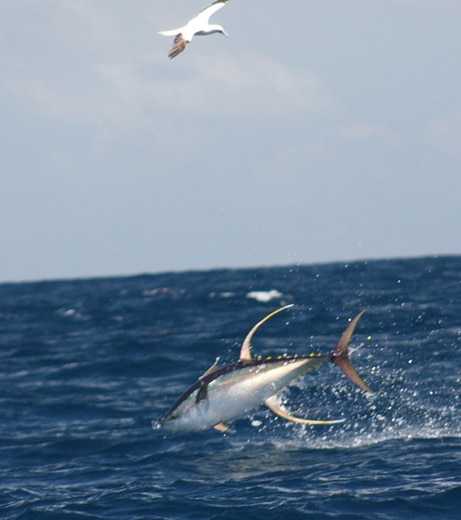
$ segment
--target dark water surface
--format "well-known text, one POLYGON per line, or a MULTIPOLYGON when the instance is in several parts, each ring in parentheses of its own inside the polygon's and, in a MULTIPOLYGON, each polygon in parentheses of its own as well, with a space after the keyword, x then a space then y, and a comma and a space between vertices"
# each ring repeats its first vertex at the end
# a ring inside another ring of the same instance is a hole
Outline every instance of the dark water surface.
POLYGON ((219 270, 91 280, 61 281, 0 285, 0 519, 92 518, 108 519, 297 518, 334 519, 461 518, 461 256, 257 269, 219 270), (286 390, 284 396, 293 412, 313 418, 345 418, 344 424, 322 427, 304 427, 278 419, 263 407, 233 423, 234 433, 224 435, 213 430, 194 434, 170 436, 152 428, 181 393, 220 356, 222 364, 237 360, 241 342, 252 325, 273 309, 290 302, 296 306, 273 318, 258 331, 252 343, 255 354, 330 352, 351 317, 366 309, 352 342, 352 362, 376 393, 370 397, 351 384, 333 364, 319 368, 286 390))

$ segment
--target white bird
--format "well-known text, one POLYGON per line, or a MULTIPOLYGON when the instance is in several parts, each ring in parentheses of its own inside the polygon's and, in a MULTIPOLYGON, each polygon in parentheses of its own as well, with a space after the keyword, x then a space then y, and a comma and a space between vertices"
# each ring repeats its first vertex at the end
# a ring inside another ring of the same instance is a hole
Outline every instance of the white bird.
POLYGON ((217 0, 201 11, 185 25, 177 29, 163 31, 159 31, 158 34, 166 36, 175 36, 174 43, 168 55, 170 59, 174 58, 184 51, 187 46, 195 35, 207 35, 215 33, 220 33, 226 36, 229 36, 221 25, 215 24, 209 24, 209 18, 226 4, 230 0, 217 0))

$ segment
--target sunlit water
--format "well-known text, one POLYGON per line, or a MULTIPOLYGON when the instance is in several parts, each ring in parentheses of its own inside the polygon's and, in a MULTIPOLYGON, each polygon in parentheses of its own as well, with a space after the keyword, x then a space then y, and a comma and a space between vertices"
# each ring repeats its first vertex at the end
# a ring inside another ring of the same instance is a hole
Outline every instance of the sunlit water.
POLYGON ((0 518, 93 518, 110 519, 197 518, 304 518, 327 519, 459 518, 461 492, 461 256, 261 269, 208 271, 108 279, 0 285, 0 518), (254 323, 276 307, 292 302, 296 306, 273 318, 258 331, 252 343, 255 354, 330 352, 352 316, 366 308, 351 345, 353 365, 376 393, 370 396, 353 386, 333 364, 319 368, 283 392, 283 399, 294 413, 316 419, 345 419, 344 424, 322 427, 304 427, 281 420, 262 407, 235 422, 229 435, 212 431, 173 436, 152 428, 175 400, 219 356, 223 364, 236 360, 242 340, 254 323))

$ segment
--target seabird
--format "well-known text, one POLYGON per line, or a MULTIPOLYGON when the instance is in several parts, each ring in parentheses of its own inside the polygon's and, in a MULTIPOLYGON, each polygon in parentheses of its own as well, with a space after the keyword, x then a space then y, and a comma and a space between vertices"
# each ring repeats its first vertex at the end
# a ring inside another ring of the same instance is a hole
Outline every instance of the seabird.
POLYGON ((159 31, 158 34, 166 36, 175 36, 174 43, 168 55, 170 59, 174 58, 184 51, 187 46, 195 35, 207 35, 215 33, 220 33, 226 36, 229 36, 221 25, 215 24, 209 24, 209 18, 226 4, 230 0, 217 0, 201 11, 185 25, 177 29, 163 31, 159 31))

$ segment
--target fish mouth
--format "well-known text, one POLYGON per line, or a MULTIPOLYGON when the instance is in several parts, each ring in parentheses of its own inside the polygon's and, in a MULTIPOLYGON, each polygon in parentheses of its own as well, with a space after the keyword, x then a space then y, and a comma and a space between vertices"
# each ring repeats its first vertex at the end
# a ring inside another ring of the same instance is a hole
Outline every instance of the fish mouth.
POLYGON ((162 422, 157 422, 153 420, 151 423, 152 427, 152 429, 157 430, 158 430, 162 429, 163 425, 162 422))
POLYGON ((159 430, 164 428, 168 426, 175 417, 168 416, 170 417, 165 417, 159 421, 153 420, 152 420, 151 424, 153 429, 155 430, 159 430))

